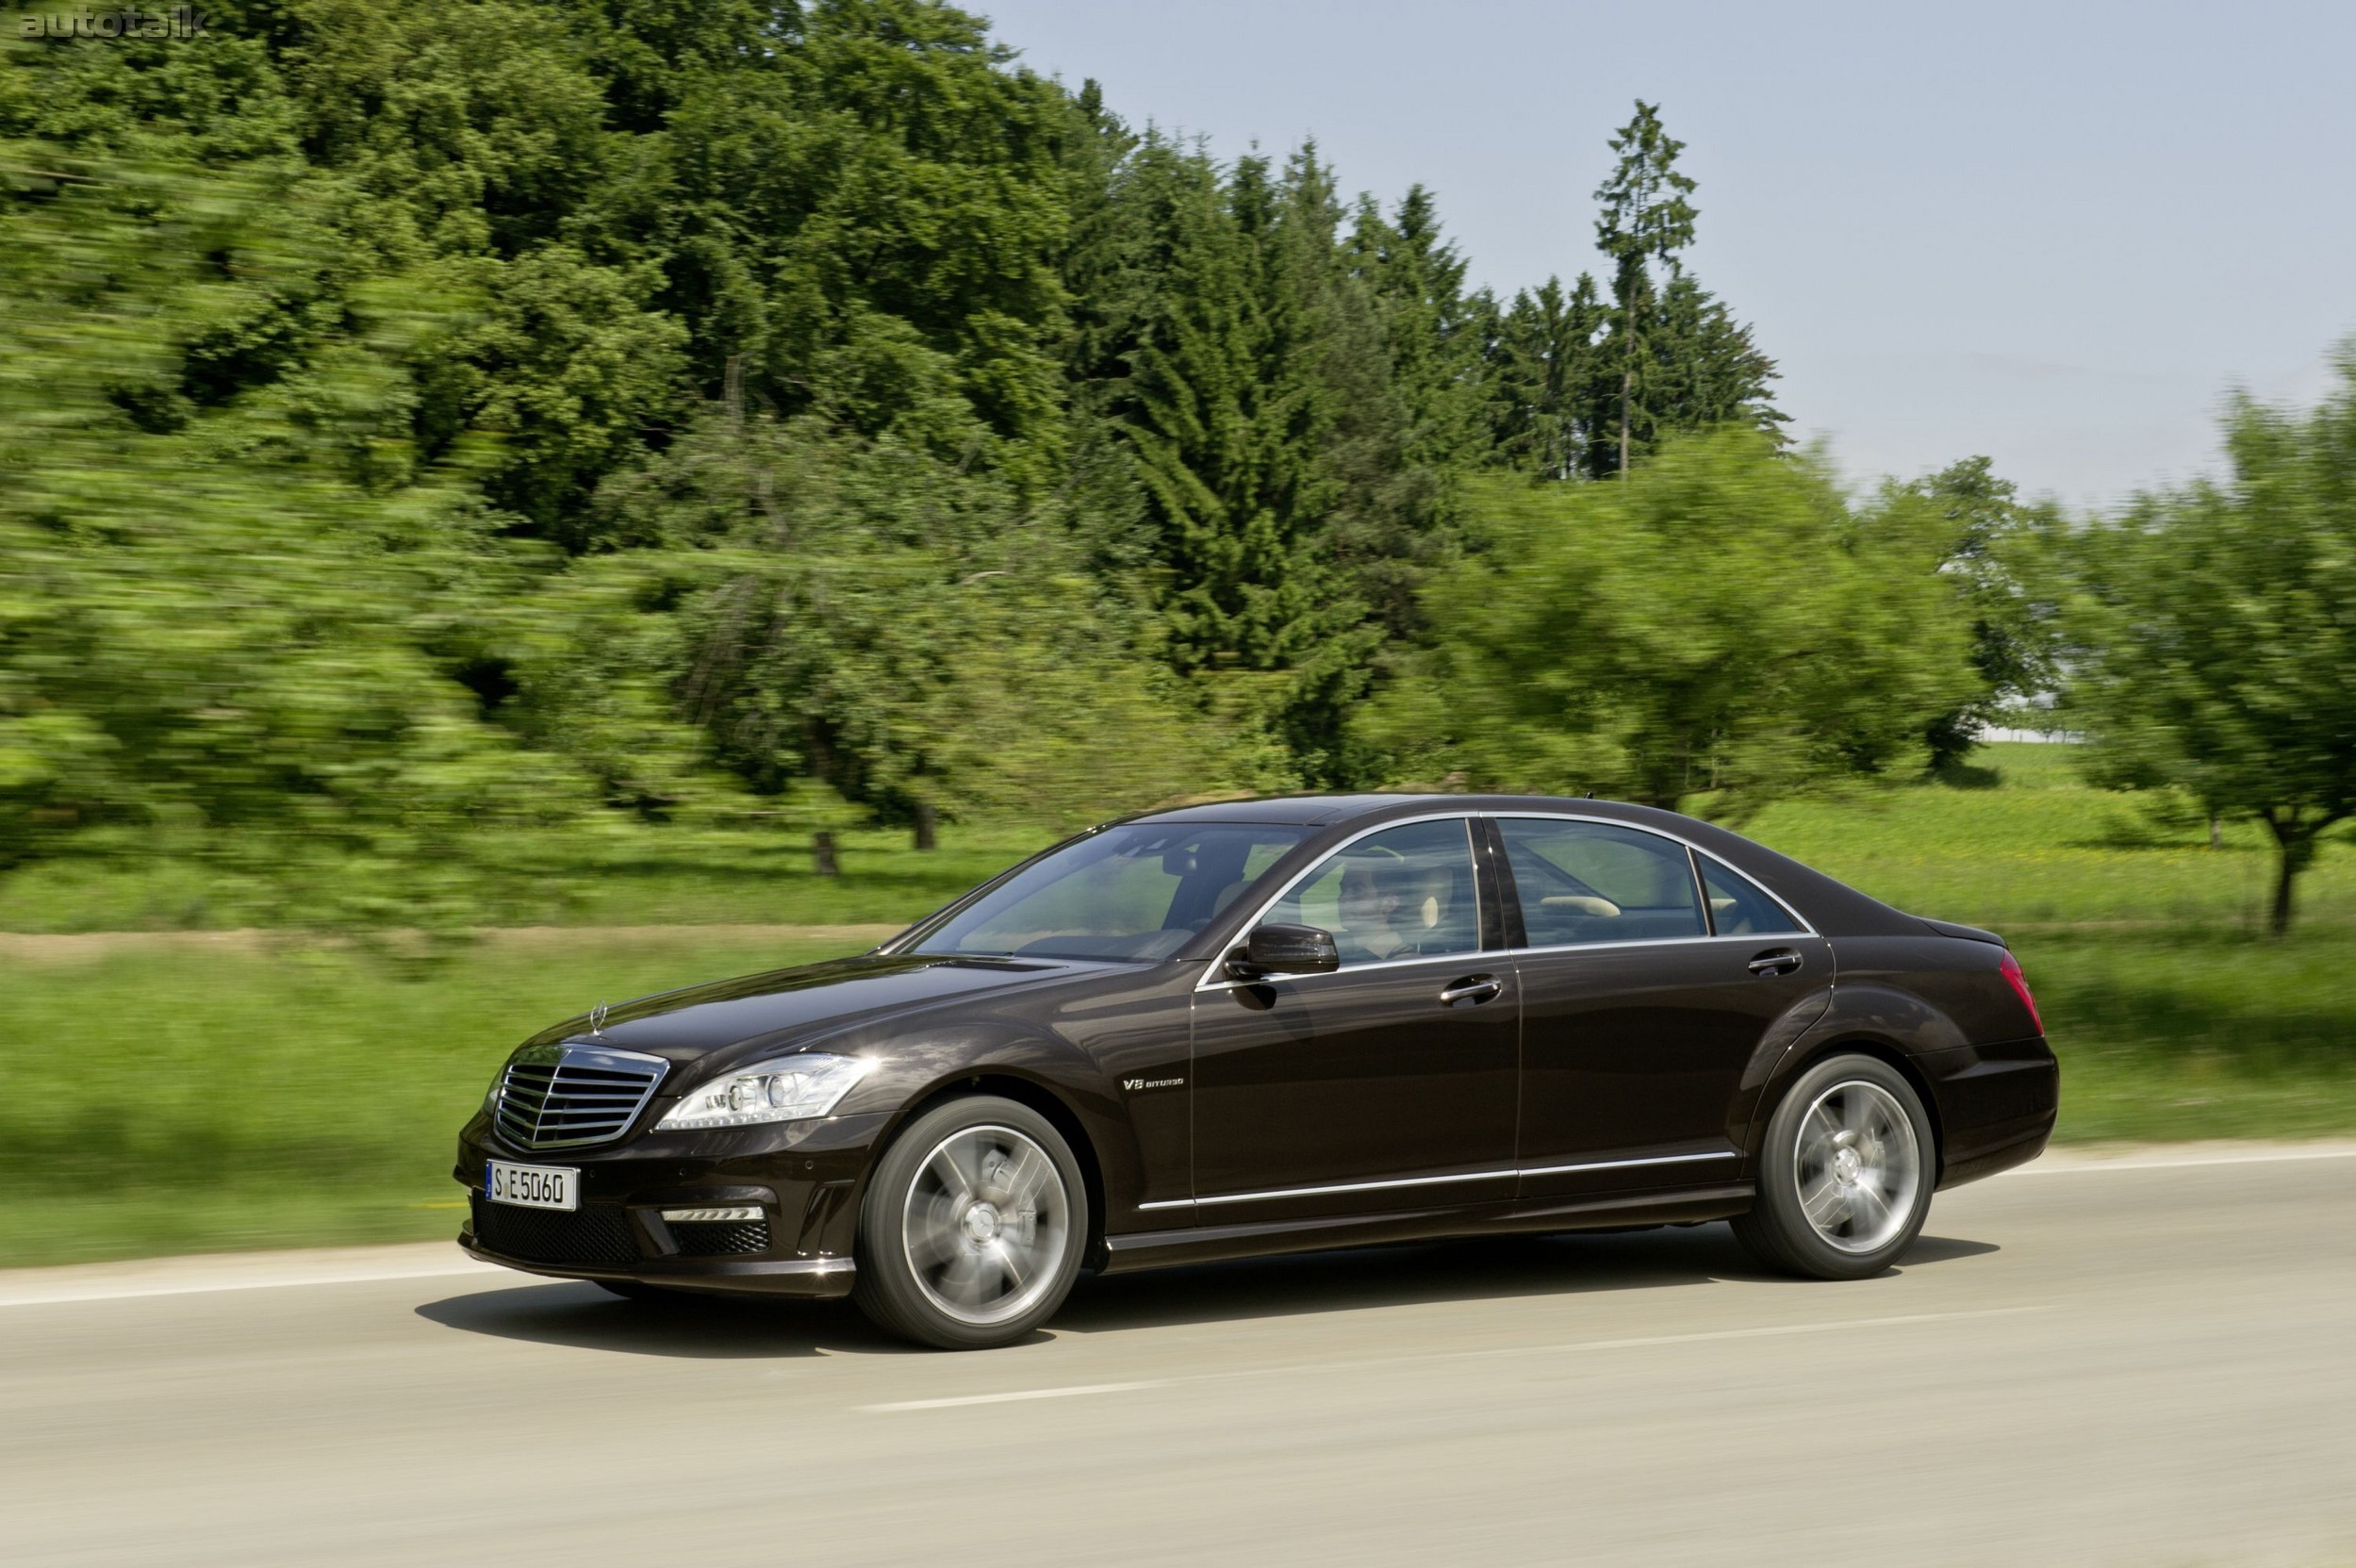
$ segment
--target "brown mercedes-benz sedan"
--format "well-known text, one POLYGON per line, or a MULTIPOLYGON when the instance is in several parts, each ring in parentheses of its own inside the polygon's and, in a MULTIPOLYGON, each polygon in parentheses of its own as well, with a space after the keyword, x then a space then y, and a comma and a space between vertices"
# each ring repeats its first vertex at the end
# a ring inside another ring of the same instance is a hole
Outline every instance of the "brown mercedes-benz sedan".
POLYGON ((2018 963, 1995 934, 1903 914, 1738 835, 1672 812, 1588 800, 1367 795, 1235 801, 1109 823, 1028 860, 865 955, 660 995, 569 1020, 516 1049, 461 1138, 457 1177, 474 1195, 462 1244, 479 1258, 639 1296, 676 1290, 855 1297, 881 1325, 930 1345, 971 1348, 1019 1339, 1053 1315, 1082 1267, 1118 1271, 1260 1253, 1451 1235, 1726 1221, 1768 1265, 1827 1279, 1872 1275, 1904 1254, 1936 1190, 2033 1159, 2054 1123, 2058 1071, 2018 963))

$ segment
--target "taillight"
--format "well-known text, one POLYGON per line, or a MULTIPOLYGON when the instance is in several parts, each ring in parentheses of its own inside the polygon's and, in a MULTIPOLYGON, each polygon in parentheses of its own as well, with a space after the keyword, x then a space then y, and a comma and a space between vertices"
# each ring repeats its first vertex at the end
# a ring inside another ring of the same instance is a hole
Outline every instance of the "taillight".
POLYGON ((2000 972, 2024 1005, 2038 1033, 2044 1033, 2041 1017, 2019 964, 2012 952, 2007 950, 2002 959, 2000 972))

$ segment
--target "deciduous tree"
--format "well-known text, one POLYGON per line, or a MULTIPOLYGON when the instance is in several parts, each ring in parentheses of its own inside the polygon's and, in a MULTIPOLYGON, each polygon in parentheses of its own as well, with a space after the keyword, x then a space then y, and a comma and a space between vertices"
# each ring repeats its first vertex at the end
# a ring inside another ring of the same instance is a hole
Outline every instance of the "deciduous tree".
POLYGON ((1414 776, 1488 787, 1610 795, 1669 808, 1689 801, 1718 814, 1744 811, 1775 793, 1830 777, 1905 774, 1921 761, 1921 726, 1969 688, 1963 659, 1969 633, 1956 598, 1936 573, 1943 539, 1906 509, 1853 510, 1820 460, 1780 457, 1768 437, 1734 430, 1679 438, 1617 484, 1553 486, 1490 480, 1474 502, 1497 547, 1488 558, 1433 588, 1434 646, 1421 670, 1378 702, 1364 721, 1369 740, 1394 748, 1414 776))
POLYGON ((2143 495, 2120 513, 2062 537, 2074 588, 2068 613, 2066 710, 2088 734, 2096 777, 2118 785, 2175 784, 2197 800, 2264 822, 2280 855, 2267 919, 2278 935, 2291 925, 2297 878, 2313 862, 2321 835, 2356 812, 2356 338, 2335 351, 2336 388, 2312 410, 2270 407, 2240 396, 2223 420, 2228 474, 2143 495))
POLYGON ((1910 484, 1886 486, 1880 503, 1889 507, 1920 506, 1935 513, 1948 541, 1942 569, 1965 603, 1972 624, 1970 666, 1978 679, 1972 695, 1933 719, 1925 734, 1934 771, 1960 761, 1973 747, 1982 729, 2016 712, 2022 703, 2051 694, 2058 679, 2054 657, 2056 606, 2051 593, 2035 581, 2037 540, 2051 536, 2061 520, 2051 504, 2022 503, 2013 483, 1995 475, 1989 458, 1971 457, 1910 484))

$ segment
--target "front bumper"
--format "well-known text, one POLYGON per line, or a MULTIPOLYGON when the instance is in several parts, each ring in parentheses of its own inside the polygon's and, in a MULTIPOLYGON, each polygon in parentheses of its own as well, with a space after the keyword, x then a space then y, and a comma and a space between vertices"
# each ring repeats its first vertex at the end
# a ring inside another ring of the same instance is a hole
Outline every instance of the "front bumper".
POLYGON ((463 1130, 453 1177, 470 1191, 470 1212, 458 1244, 473 1257, 523 1271, 555 1278, 632 1281, 699 1291, 828 1298, 848 1294, 856 1272, 852 1255, 858 1199, 869 1160, 887 1116, 872 1114, 700 1132, 643 1135, 616 1145, 576 1149, 530 1150, 509 1147, 479 1114, 463 1130), (490 1159, 570 1167, 581 1171, 580 1209, 565 1213, 488 1204, 482 1196, 485 1162, 490 1159), (710 1208, 758 1209, 760 1221, 685 1224, 665 1221, 663 1211, 710 1208))

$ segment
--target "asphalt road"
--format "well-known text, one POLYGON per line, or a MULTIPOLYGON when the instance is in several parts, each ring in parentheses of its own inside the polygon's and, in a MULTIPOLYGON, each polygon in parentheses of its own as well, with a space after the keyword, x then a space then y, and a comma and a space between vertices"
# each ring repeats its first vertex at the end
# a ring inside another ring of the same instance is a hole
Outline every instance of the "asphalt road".
POLYGON ((1393 1248, 1084 1282, 1050 1335, 1005 1351, 954 1356, 901 1350, 842 1307, 625 1304, 585 1287, 469 1269, 442 1249, 0 1275, 0 1562, 10 1564, 523 1564, 1610 1563, 2356 1565, 2356 1149, 2332 1150, 2039 1166, 1940 1197, 1913 1258, 1883 1279, 1837 1286, 1770 1279, 1746 1266, 1723 1228, 1393 1248))

